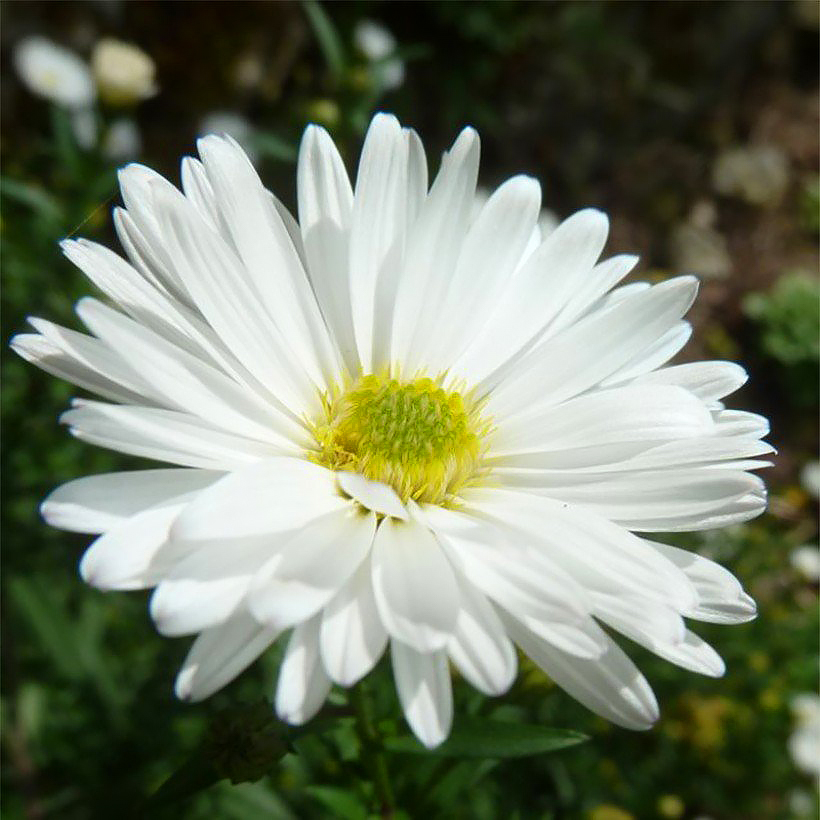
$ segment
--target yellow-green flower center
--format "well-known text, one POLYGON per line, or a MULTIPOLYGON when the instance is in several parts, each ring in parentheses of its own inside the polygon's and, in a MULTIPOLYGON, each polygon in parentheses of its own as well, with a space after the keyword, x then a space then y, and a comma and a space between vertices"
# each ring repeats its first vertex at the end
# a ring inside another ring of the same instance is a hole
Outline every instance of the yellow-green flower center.
POLYGON ((457 491, 479 475, 490 424, 480 417, 479 404, 468 394, 446 390, 430 379, 424 378, 403 382, 385 376, 369 375, 361 378, 348 389, 324 398, 324 416, 312 426, 318 450, 310 455, 317 462, 332 469, 357 471, 370 479, 390 484, 402 498, 441 504, 451 498, 457 491))

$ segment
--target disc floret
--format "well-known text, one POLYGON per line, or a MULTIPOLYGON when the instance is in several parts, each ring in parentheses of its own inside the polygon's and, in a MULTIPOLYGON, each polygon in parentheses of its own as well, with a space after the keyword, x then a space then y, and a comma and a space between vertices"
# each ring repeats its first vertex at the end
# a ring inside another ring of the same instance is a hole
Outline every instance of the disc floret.
POLYGON ((407 381, 372 374, 362 377, 346 390, 324 398, 324 418, 312 427, 319 450, 313 456, 314 460, 332 469, 357 471, 370 479, 390 484, 402 499, 439 503, 444 502, 480 473, 486 438, 491 426, 481 418, 478 404, 469 393, 445 389, 428 377, 407 381))

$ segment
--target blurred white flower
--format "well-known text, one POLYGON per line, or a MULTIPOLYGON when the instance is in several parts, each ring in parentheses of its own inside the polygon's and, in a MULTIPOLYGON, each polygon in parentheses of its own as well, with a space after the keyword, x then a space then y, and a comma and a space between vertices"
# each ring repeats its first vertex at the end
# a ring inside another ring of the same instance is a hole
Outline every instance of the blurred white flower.
POLYGON ((680 223, 674 228, 670 241, 670 252, 673 269, 690 272, 704 279, 724 279, 731 273, 732 267, 728 245, 724 237, 713 227, 716 219, 716 211, 713 203, 706 201, 696 203, 685 222, 680 223))
POLYGON ((142 145, 141 135, 138 126, 131 118, 121 118, 111 123, 104 137, 102 149, 104 155, 113 160, 128 160, 133 159, 139 155, 142 145))
POLYGON ((798 769, 817 778, 820 784, 820 695, 807 693, 796 696, 791 703, 797 726, 788 741, 788 748, 794 762, 798 769))
POLYGON ((374 21, 365 19, 358 22, 354 30, 353 37, 356 47, 371 61, 381 60, 391 55, 396 49, 396 40, 390 31, 380 24, 374 21))
POLYGON ((100 95, 106 102, 117 105, 132 105, 157 93, 157 87, 155 81, 155 64, 151 57, 135 45, 127 43, 111 38, 103 38, 97 42, 93 50, 91 62, 100 95))
POLYGON ((781 150, 773 146, 760 145, 758 146, 739 146, 728 149, 717 157, 713 170, 713 184, 716 191, 723 195, 736 197, 754 205, 773 205, 780 201, 789 181, 789 171, 787 158, 781 150))
POLYGON ((793 550, 790 556, 790 561, 793 567, 810 581, 815 582, 820 581, 820 549, 815 545, 805 545, 793 550))
POLYGON ((90 70, 84 61, 74 53, 41 36, 31 36, 19 42, 14 50, 13 61, 18 75, 31 92, 65 107, 75 109, 88 107, 95 101, 96 89, 90 70))
POLYGON ((371 68, 382 88, 388 90, 396 89, 403 84, 405 77, 405 69, 404 62, 398 57, 390 57, 396 53, 397 44, 395 38, 390 31, 380 24, 374 21, 365 19, 358 22, 353 33, 354 44, 371 64, 371 68))
POLYGON ((814 461, 806 464, 801 471, 801 482, 805 490, 816 499, 820 497, 820 462, 814 461))
POLYGON ((201 120, 198 131, 198 136, 203 137, 212 134, 231 136, 238 143, 253 162, 258 161, 258 152, 253 144, 254 126, 245 117, 238 113, 229 111, 215 111, 209 113, 201 120))

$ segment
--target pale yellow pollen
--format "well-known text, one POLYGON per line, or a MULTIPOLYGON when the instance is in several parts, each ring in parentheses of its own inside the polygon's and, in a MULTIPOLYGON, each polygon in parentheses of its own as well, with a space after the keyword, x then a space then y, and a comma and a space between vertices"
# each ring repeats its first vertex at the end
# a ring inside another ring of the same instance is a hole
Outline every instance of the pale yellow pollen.
POLYGON ((482 473, 482 460, 492 425, 480 415, 480 404, 468 393, 444 389, 436 382, 427 378, 404 381, 372 374, 360 378, 350 388, 323 397, 324 413, 312 426, 318 449, 310 453, 311 459, 334 470, 351 470, 392 486, 401 498, 433 503, 444 503, 452 499, 460 489, 478 479, 482 473))

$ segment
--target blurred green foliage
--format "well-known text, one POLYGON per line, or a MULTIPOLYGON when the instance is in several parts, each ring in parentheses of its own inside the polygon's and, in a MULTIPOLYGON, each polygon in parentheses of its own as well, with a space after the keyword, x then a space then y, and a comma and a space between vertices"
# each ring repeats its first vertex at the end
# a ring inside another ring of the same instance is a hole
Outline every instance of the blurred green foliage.
MULTIPOLYGON (((613 250, 641 249, 644 270, 668 270, 666 234, 709 189, 709 164, 720 149, 786 117, 788 126, 770 134, 790 156, 796 180, 817 179, 816 152, 804 148, 805 119, 799 94, 817 88, 816 37, 781 3, 667 4, 572 2, 190 4, 180 25, 180 4, 6 3, 2 39, 5 63, 16 38, 35 30, 77 39, 109 32, 140 43, 158 62, 161 93, 134 114, 143 132, 146 162, 170 173, 197 133, 197 120, 214 107, 239 109, 255 125, 252 141, 270 185, 292 203, 293 160, 301 129, 309 119, 324 122, 352 161, 373 108, 388 107, 422 131, 432 159, 467 121, 479 127, 484 141, 484 183, 526 168, 545 181, 549 205, 563 212, 592 202, 615 212, 613 250), (362 17, 381 19, 394 32, 408 80, 396 91, 386 90, 351 38, 362 17), (259 78, 252 88, 233 82, 236 64, 260 60, 259 78)), ((772 515, 729 532, 669 538, 729 565, 760 603, 761 618, 749 625, 698 629, 727 658, 728 674, 721 680, 700 679, 628 645, 658 693, 664 714, 657 728, 641 735, 620 730, 588 714, 525 660, 510 695, 491 701, 456 680, 456 729, 483 720, 578 730, 591 740, 560 752, 515 759, 455 759, 395 749, 387 761, 399 818, 715 818, 796 818, 800 794, 811 794, 815 784, 795 768, 787 752, 793 695, 817 689, 817 588, 788 565, 791 550, 817 538, 816 503, 797 482, 799 467, 816 456, 817 281, 778 274, 817 250, 817 189, 799 183, 766 218, 740 204, 721 202, 719 220, 744 275, 704 285, 694 344, 706 326, 751 370, 751 384, 732 405, 770 413, 780 457, 772 476, 772 515), (765 395, 772 369, 793 388, 765 395), (772 247, 777 254, 746 254, 746 248, 772 247)), ((82 585, 74 569, 88 538, 50 530, 38 519, 37 504, 53 487, 71 478, 144 463, 83 445, 59 429, 56 419, 76 390, 5 353, 3 367, 2 773, 5 817, 95 820, 115 816, 209 818, 367 818, 381 806, 346 692, 336 691, 311 734, 288 733, 258 702, 273 693, 282 643, 224 691, 196 707, 174 701, 170 685, 187 647, 154 634, 142 592, 106 596, 82 585)), ((4 74, 0 249, 3 264, 2 321, 7 337, 22 330, 28 312, 75 327, 71 304, 90 287, 60 255, 57 240, 78 234, 114 245, 108 212, 115 200, 115 164, 98 150, 78 148, 65 115, 30 97, 8 70, 4 74)), ((369 709, 376 734, 406 736, 387 662, 367 682, 369 709)))

